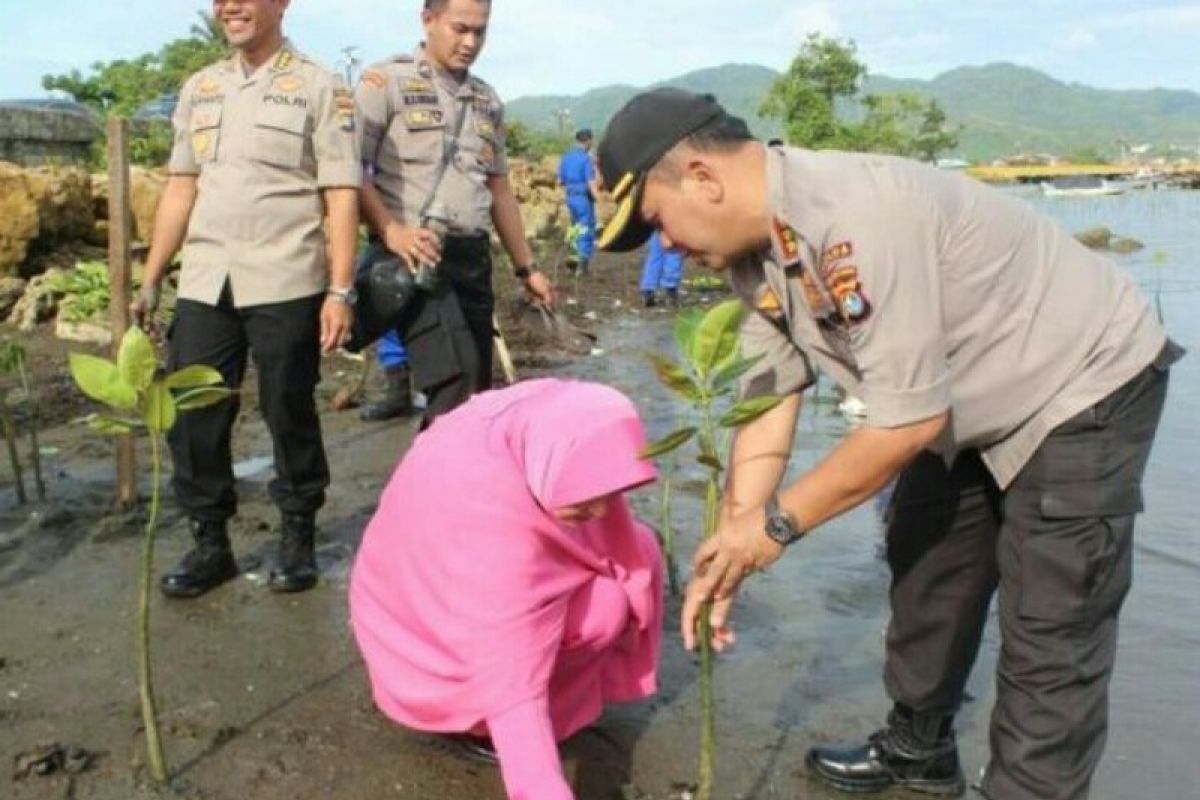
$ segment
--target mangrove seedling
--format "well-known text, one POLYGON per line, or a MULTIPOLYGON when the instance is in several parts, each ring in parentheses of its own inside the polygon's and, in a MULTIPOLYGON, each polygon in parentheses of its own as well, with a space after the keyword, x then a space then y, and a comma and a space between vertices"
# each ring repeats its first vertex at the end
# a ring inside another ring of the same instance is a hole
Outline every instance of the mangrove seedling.
MULTIPOLYGON (((738 344, 738 333, 743 311, 741 301, 730 299, 702 314, 697 310, 686 311, 677 318, 675 336, 681 359, 678 363, 661 355, 651 354, 650 358, 660 381, 687 404, 694 424, 677 429, 647 447, 642 456, 648 458, 658 457, 675 450, 693 439, 697 442, 697 460, 706 470, 703 540, 715 534, 718 523, 721 475, 724 469, 721 453, 727 449, 727 437, 737 428, 754 420, 780 403, 783 398, 773 395, 737 400, 735 394, 737 382, 759 359, 742 358, 738 344)), ((700 618, 698 634, 700 657, 701 739, 695 800, 711 800, 715 765, 715 703, 713 693, 713 656, 709 618, 710 604, 706 604, 700 618)))
POLYGON ((150 601, 156 528, 159 514, 163 447, 165 436, 180 413, 210 405, 229 397, 234 392, 224 386, 222 375, 211 366, 193 365, 163 376, 158 369, 158 357, 153 344, 141 328, 131 327, 122 338, 116 362, 79 352, 70 354, 70 372, 83 393, 108 407, 108 413, 90 415, 88 425, 98 432, 116 435, 142 432, 147 435, 151 452, 151 497, 149 514, 145 525, 141 558, 137 623, 137 655, 138 683, 150 774, 155 783, 163 786, 170 776, 163 751, 152 677, 150 643, 150 601))
MULTIPOLYGON (((0 373, 17 375, 23 394, 23 406, 27 417, 30 445, 30 462, 33 468, 38 501, 45 501, 46 491, 41 467, 39 435, 39 415, 38 404, 27 367, 27 355, 24 347, 18 343, 5 339, 0 345, 0 373)), ((0 418, 13 467, 19 501, 23 504, 27 501, 22 470, 16 440, 16 426, 6 402, 0 399, 0 418)))

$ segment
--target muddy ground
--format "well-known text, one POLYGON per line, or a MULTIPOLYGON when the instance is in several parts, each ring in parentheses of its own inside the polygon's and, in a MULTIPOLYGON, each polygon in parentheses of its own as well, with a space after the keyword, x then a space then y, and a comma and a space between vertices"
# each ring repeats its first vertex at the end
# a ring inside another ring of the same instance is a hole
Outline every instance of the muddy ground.
MULTIPOLYGON (((360 363, 332 356, 319 394, 334 482, 319 522, 320 586, 300 596, 274 596, 264 587, 277 519, 265 489, 271 474, 269 439, 255 408, 251 374, 235 443, 241 505, 232 533, 244 576, 195 602, 154 599, 154 658, 168 757, 175 776, 170 796, 199 800, 413 799, 480 800, 505 797, 497 770, 464 759, 434 739, 401 730, 376 712, 346 623, 345 582, 356 545, 383 483, 415 432, 416 420, 365 425, 355 411, 333 412, 329 402, 340 387, 354 382, 360 363)), ((88 409, 69 386, 62 344, 39 334, 29 340, 41 388, 49 498, 45 505, 17 509, 6 462, 0 487, 0 798, 114 800, 154 796, 144 785, 143 749, 131 650, 139 538, 136 519, 112 514, 112 445, 69 422, 88 409), (73 771, 16 777, 30 750, 53 743, 80 748, 94 759, 68 760, 73 771)), ((803 754, 808 745, 869 732, 887 708, 879 680, 887 585, 874 510, 866 507, 832 524, 744 590, 736 616, 739 644, 718 666, 720 756, 718 798, 830 798, 804 776, 803 754)), ((573 278, 560 274, 565 315, 598 338, 570 350, 555 346, 528 313, 504 301, 506 326, 521 375, 564 374, 610 382, 636 398, 654 436, 672 428, 679 410, 655 384, 642 356, 646 348, 669 348, 671 312, 641 310, 635 288, 637 261, 602 259, 576 293, 573 278)), ((595 726, 562 746, 564 762, 580 800, 663 800, 684 796, 694 773, 698 725, 694 664, 680 647, 673 600, 668 611, 660 694, 650 702, 613 709, 595 726)), ((1173 733, 1192 726, 1150 719, 1134 733, 1114 737, 1095 799, 1114 800, 1153 788, 1155 798, 1186 798, 1199 777, 1173 733)), ((972 779, 985 762, 991 667, 997 644, 993 627, 970 687, 974 697, 959 719, 965 765, 972 779)), ((847 424, 833 413, 828 389, 803 414, 794 462, 797 470, 812 463, 844 433, 847 424)), ((684 466, 678 475, 677 518, 685 558, 694 549, 699 506, 697 474, 684 466)), ((160 570, 173 564, 188 546, 185 525, 167 497, 157 562, 160 570)), ((1171 662, 1183 666, 1165 678, 1174 698, 1194 684, 1185 635, 1171 662)), ((644 518, 657 522, 657 496, 651 488, 633 498, 644 518)), ((500 280, 501 296, 511 297, 512 285, 500 280)), ((712 299, 692 292, 689 305, 712 299)))

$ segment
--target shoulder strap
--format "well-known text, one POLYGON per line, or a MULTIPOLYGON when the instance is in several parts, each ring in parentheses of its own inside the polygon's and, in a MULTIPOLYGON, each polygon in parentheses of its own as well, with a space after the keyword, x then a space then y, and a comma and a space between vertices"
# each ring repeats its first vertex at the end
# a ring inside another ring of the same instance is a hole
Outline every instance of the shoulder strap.
POLYGON ((431 190, 419 213, 418 224, 422 221, 436 199, 442 181, 450 163, 458 151, 458 141, 462 131, 469 108, 469 98, 463 98, 459 103, 460 107, 458 116, 453 134, 444 140, 443 153, 435 175, 431 190))

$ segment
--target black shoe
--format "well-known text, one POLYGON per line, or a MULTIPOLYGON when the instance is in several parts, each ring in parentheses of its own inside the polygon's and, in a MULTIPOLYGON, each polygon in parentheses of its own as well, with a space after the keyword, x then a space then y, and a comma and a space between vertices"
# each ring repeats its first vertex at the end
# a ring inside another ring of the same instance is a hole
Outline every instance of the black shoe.
POLYGON ((652 308, 657 306, 657 300, 653 292, 643 292, 643 303, 645 308, 652 308))
POLYGON ((921 742, 913 733, 911 721, 894 711, 889 718, 889 726, 871 735, 865 745, 843 748, 821 747, 811 748, 806 759, 809 773, 838 790, 853 793, 877 792, 896 787, 919 793, 948 797, 959 797, 966 791, 966 781, 960 766, 954 738, 948 728, 949 718, 943 736, 932 741, 921 742))
POLYGON ((489 737, 483 737, 470 734, 442 734, 441 736, 453 752, 466 759, 480 763, 494 765, 499 765, 499 758, 492 741, 489 737))
POLYGON ((679 294, 677 289, 668 289, 666 293, 667 297, 667 304, 672 308, 678 308, 680 304, 679 294))
POLYGON ((365 407, 360 414, 362 421, 384 421, 414 414, 415 410, 412 397, 409 368, 405 367, 385 369, 386 387, 385 394, 381 400, 365 407))
POLYGON ((192 520, 190 524, 196 546, 187 553, 174 570, 163 576, 160 581, 160 589, 165 596, 175 598, 195 598, 236 577, 239 571, 231 549, 225 521, 217 522, 192 520))
POLYGON ((271 571, 268 581, 268 588, 275 593, 289 593, 302 592, 313 588, 318 580, 318 570, 315 557, 315 514, 284 514, 283 518, 277 567, 271 571))

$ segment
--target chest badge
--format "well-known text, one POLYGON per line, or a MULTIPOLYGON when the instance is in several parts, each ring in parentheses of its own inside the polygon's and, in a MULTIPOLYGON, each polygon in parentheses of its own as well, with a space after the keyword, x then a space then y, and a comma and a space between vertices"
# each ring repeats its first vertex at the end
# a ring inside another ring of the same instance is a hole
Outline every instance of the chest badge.
POLYGON ((859 280, 857 266, 847 265, 834 269, 827 278, 827 285, 836 302, 840 314, 845 322, 849 324, 860 323, 869 318, 872 309, 859 280))

